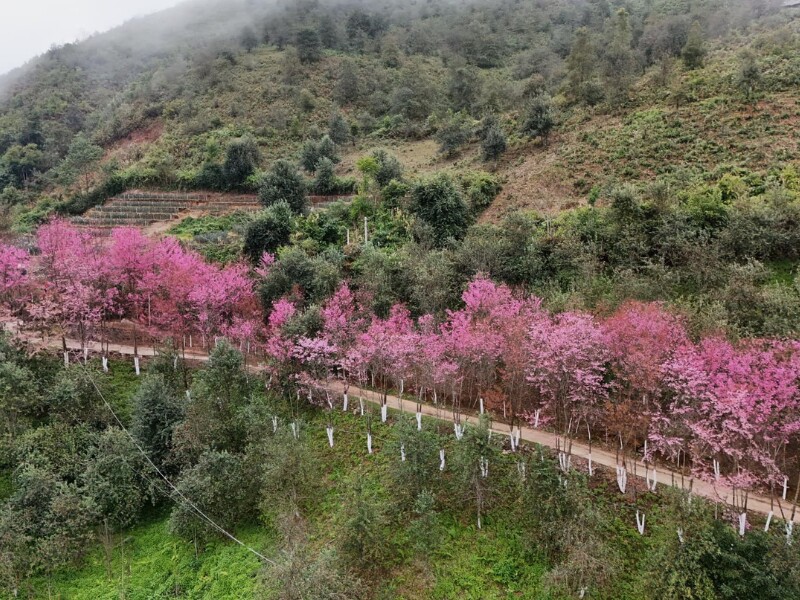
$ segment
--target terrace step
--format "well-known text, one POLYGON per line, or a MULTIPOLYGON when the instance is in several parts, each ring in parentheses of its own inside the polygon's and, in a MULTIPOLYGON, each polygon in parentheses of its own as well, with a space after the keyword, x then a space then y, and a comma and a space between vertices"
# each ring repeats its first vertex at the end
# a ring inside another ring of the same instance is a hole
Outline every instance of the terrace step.
MULTIPOLYGON (((84 215, 73 217, 72 222, 80 226, 90 228, 111 228, 117 226, 146 226, 157 222, 174 220, 189 210, 200 211, 217 216, 239 211, 248 212, 258 211, 263 208, 256 195, 228 195, 197 193, 168 193, 137 191, 130 191, 115 196, 102 205, 89 209, 84 215)), ((313 209, 318 209, 340 200, 349 200, 351 196, 309 196, 313 209)))

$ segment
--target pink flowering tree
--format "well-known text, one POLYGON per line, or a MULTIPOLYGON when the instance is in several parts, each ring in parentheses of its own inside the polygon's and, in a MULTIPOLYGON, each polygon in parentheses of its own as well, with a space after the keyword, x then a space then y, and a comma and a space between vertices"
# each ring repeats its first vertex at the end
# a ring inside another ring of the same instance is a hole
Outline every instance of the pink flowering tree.
POLYGON ((23 294, 30 281, 30 257, 26 251, 17 247, 0 243, 0 306, 8 310, 12 314, 21 308, 17 301, 23 294))
POLYGON ((370 321, 369 316, 364 308, 364 303, 359 302, 347 283, 343 283, 337 291, 324 304, 321 311, 323 322, 322 336, 334 350, 333 361, 333 367, 339 377, 343 380, 345 388, 343 393, 348 394, 349 378, 354 375, 361 381, 360 376, 363 371, 365 383, 366 370, 361 354, 355 348, 357 338, 366 328, 370 321))
POLYGON ((623 452, 643 444, 647 438, 651 418, 660 412, 664 377, 663 365, 673 357, 679 348, 685 347, 689 342, 685 329, 679 318, 668 312, 660 304, 631 302, 622 307, 603 323, 604 340, 609 353, 611 371, 613 376, 610 387, 611 392, 604 408, 604 429, 617 439, 623 452))
POLYGON ((133 324, 134 351, 138 356, 138 331, 137 326, 144 317, 152 314, 152 299, 153 289, 156 285, 158 257, 154 244, 142 234, 138 228, 128 227, 122 227, 113 229, 105 255, 106 264, 119 290, 120 314, 133 324))
POLYGON ((358 336, 356 344, 358 350, 357 359, 363 362, 362 370, 365 367, 371 378, 372 386, 381 389, 381 403, 385 405, 389 387, 394 384, 399 387, 400 381, 404 381, 404 377, 407 370, 410 350, 407 344, 412 340, 413 324, 407 309, 399 304, 391 308, 388 319, 373 318, 368 328, 358 336))
MULTIPOLYGON (((793 345, 781 343, 753 342, 738 348, 726 340, 711 338, 681 352, 664 366, 667 389, 671 401, 650 438, 660 450, 673 457, 682 452, 688 454, 693 473, 700 478, 732 487, 736 491, 743 493, 758 487, 771 487, 782 484, 790 466, 785 459, 784 450, 797 441, 800 430, 800 398, 798 362, 793 345)), ((744 509, 744 496, 738 494, 739 504, 744 509)))
POLYGON ((79 230, 64 220, 54 220, 38 229, 36 243, 39 252, 34 265, 38 283, 38 294, 32 305, 33 311, 46 324, 59 326, 65 353, 66 351, 66 334, 76 329, 80 337, 82 348, 93 329, 108 313, 113 311, 117 289, 108 285, 107 266, 98 243, 87 233, 79 230))
POLYGON ((555 316, 536 319, 529 329, 527 346, 528 362, 527 377, 538 397, 538 406, 546 420, 567 440, 571 439, 582 426, 592 430, 598 420, 608 394, 608 387, 605 381, 608 352, 604 342, 602 331, 590 315, 568 312, 555 316))

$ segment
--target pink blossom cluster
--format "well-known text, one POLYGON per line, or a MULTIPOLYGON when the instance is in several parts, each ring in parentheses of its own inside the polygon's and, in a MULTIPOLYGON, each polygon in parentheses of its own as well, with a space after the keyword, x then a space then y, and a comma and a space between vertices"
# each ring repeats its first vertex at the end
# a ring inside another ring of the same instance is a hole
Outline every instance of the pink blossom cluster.
POLYGON ((625 452, 641 451, 690 466, 698 476, 741 488, 782 485, 786 476, 797 473, 800 442, 800 346, 796 341, 752 340, 735 344, 719 337, 691 340, 681 319, 658 303, 627 303, 605 319, 577 310, 554 315, 543 309, 540 299, 516 294, 509 288, 479 275, 464 290, 461 307, 439 319, 427 314, 413 319, 406 306, 394 305, 385 318, 371 313, 369 301, 344 283, 320 309, 321 328, 311 337, 305 328, 293 326, 300 309, 289 297, 276 301, 265 316, 254 293, 254 277, 263 277, 276 259, 267 254, 252 273, 244 264, 216 267, 171 239, 153 241, 134 229, 115 229, 108 240, 93 239, 63 221, 53 221, 38 230, 35 253, 0 244, 0 302, 27 321, 87 336, 108 320, 124 317, 160 335, 232 338, 262 354, 275 375, 289 382, 314 401, 328 401, 333 378, 382 391, 402 390, 456 411, 477 407, 479 401, 508 418, 549 426, 565 437, 601 437, 625 452))

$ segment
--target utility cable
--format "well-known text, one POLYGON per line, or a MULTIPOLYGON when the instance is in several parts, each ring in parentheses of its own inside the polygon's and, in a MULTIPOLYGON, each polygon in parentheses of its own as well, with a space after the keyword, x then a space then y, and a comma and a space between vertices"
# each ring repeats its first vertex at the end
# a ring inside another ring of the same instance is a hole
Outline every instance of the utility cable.
POLYGON ((119 426, 127 435, 136 448, 155 471, 164 481, 170 489, 194 511, 200 518, 204 520, 216 530, 223 535, 244 548, 265 562, 274 566, 278 566, 276 562, 268 558, 236 537, 218 524, 212 519, 178 489, 150 458, 135 438, 124 425, 110 404, 106 399, 89 371, 79 360, 78 363, 83 369, 92 385, 109 411, 112 415, 119 426))

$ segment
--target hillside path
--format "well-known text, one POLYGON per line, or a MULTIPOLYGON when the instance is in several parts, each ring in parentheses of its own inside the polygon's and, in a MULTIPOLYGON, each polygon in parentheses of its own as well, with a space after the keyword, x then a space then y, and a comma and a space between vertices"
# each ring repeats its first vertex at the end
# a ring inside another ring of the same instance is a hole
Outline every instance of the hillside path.
MULTIPOLYGON (((790 500, 783 501, 776 497, 771 502, 770 497, 750 492, 747 504, 747 511, 765 515, 774 512, 775 518, 787 520, 792 517, 793 505, 790 500)), ((712 501, 732 505, 733 490, 725 486, 720 486, 694 478, 692 482, 692 493, 712 501)), ((558 449, 558 436, 551 432, 522 425, 520 432, 520 440, 554 449, 558 449)), ((688 488, 690 478, 662 465, 657 465, 657 485, 667 485, 688 488)), ((614 472, 618 463, 616 454, 594 445, 591 450, 593 465, 607 468, 614 472)), ((55 337, 44 340, 40 337, 13 332, 35 347, 61 351, 61 338, 55 337)), ((442 407, 423 403, 421 407, 422 415, 454 423, 452 411, 442 407)), ((417 402, 389 394, 387 398, 387 406, 399 411, 415 411, 417 402)), ((647 468, 642 461, 627 458, 627 475, 644 479, 647 468)), ((588 460, 590 450, 588 444, 573 440, 571 455, 574 459, 588 460)), ((375 405, 380 402, 380 394, 363 393, 360 397, 355 386, 350 385, 348 391, 350 398, 360 398, 375 405)), ((131 356, 135 355, 133 345, 109 343, 108 352, 131 356)), ((201 362, 208 361, 208 353, 195 349, 185 351, 186 359, 201 362)), ((499 425, 495 423, 491 429, 496 434, 508 436, 511 430, 507 424, 499 425)), ((344 393, 344 384, 340 381, 333 381, 329 387, 330 391, 339 395, 344 393)), ((155 350, 151 347, 139 346, 139 355, 145 357, 155 355, 155 350)), ((79 340, 67 339, 67 347, 73 351, 82 349, 79 340)), ((98 342, 89 342, 89 352, 97 353, 101 347, 98 342)), ((462 414, 462 422, 477 421, 477 415, 462 414)), ((263 366, 249 364, 248 369, 259 372, 263 366)), ((800 511, 795 511, 793 522, 800 522, 800 511)))

